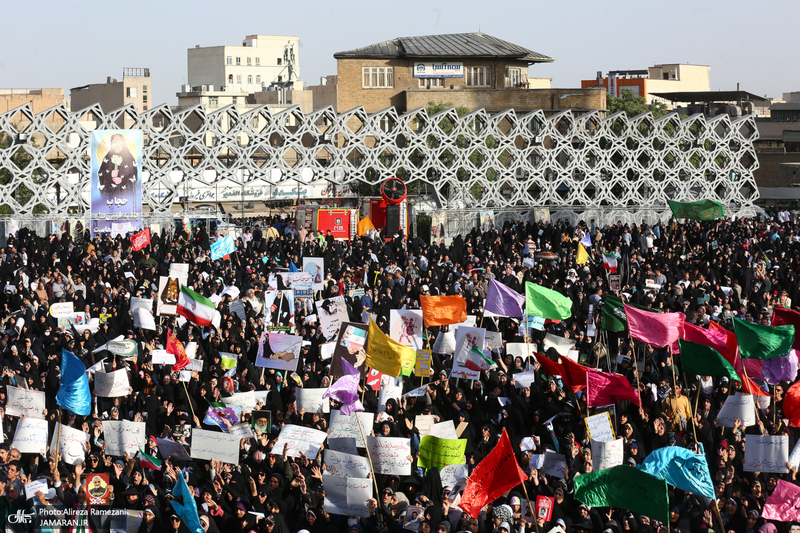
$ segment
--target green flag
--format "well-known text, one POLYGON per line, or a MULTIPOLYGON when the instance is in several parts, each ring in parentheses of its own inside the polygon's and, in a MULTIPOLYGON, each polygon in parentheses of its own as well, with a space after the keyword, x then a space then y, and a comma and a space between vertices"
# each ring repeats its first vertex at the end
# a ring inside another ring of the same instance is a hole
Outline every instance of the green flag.
POLYGON ((741 358, 764 360, 788 355, 794 341, 795 330, 793 325, 768 326, 744 321, 740 319, 733 318, 734 330, 739 346, 739 354, 741 358))
POLYGON ((622 299, 611 295, 605 295, 603 299, 603 303, 601 329, 605 331, 616 331, 618 332, 625 331, 627 327, 627 320, 622 299))
MULTIPOLYGON (((627 318, 624 307, 625 303, 619 298, 610 294, 603 295, 603 304, 601 329, 605 331, 625 331, 627 327, 627 318)), ((661 313, 661 310, 651 308, 631 303, 627 303, 628 306, 645 311, 657 313, 661 313)))
POLYGON ((710 200, 701 200, 693 202, 680 202, 667 200, 670 208, 676 218, 680 218, 698 220, 712 220, 725 216, 724 207, 722 203, 710 200))
POLYGON ((531 316, 537 316, 553 320, 565 320, 571 317, 571 313, 572 301, 558 292, 530 282, 526 282, 526 313, 531 316))
POLYGON ((634 467, 621 465, 599 471, 580 475, 574 478, 574 494, 575 498, 590 507, 616 507, 628 510, 667 523, 669 519, 668 514, 668 491, 666 481, 655 477, 634 467))
POLYGON ((735 381, 740 382, 740 378, 729 362, 714 348, 697 343, 680 339, 679 341, 682 366, 687 373, 696 374, 703 376, 725 376, 735 381))

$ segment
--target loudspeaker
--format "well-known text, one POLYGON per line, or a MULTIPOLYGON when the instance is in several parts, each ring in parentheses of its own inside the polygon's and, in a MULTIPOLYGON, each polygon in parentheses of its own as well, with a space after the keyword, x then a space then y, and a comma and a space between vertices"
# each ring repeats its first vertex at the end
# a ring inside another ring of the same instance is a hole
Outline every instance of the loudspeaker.
POLYGON ((395 234, 399 235, 401 231, 400 222, 400 204, 389 204, 386 208, 386 227, 387 231, 386 238, 393 238, 395 234))

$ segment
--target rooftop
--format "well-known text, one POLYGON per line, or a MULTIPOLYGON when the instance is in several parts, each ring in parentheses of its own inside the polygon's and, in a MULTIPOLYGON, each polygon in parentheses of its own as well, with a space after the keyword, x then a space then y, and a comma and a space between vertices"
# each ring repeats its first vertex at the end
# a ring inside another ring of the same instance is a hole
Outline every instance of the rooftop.
POLYGON ((743 100, 747 100, 755 102, 765 102, 770 100, 768 99, 746 91, 680 91, 676 92, 652 93, 652 95, 674 102, 694 103, 701 102, 730 102, 743 100))
POLYGON ((800 103, 775 103, 770 106, 770 111, 793 111, 800 110, 800 103))
POLYGON ((554 59, 522 47, 483 33, 462 33, 411 37, 400 37, 360 48, 335 53, 333 57, 337 59, 354 58, 394 58, 398 57, 417 58, 487 57, 495 58, 499 57, 510 58, 532 62, 552 62, 554 59))

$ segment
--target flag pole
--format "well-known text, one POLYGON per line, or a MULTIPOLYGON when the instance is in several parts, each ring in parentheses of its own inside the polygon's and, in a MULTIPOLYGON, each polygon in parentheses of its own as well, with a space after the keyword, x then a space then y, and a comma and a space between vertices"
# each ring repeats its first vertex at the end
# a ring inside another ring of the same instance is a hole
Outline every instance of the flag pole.
MULTIPOLYGON (((692 424, 693 434, 695 442, 697 442, 696 429, 696 420, 697 406, 700 393, 700 388, 698 384, 698 387, 696 397, 696 402, 695 411, 692 415, 692 424)), ((684 369, 683 373, 684 379, 688 387, 689 382, 684 369)))
POLYGON ((55 466, 56 472, 58 469, 59 456, 60 448, 60 442, 62 419, 62 411, 61 406, 58 406, 58 435, 56 444, 55 457, 55 466))
MULTIPOLYGON (((751 382, 748 376, 745 363, 746 362, 742 361, 742 367, 744 372, 745 378, 747 385, 747 390, 749 391, 753 401, 753 404, 756 417, 756 423, 757 425, 760 419, 758 411, 758 408, 756 404, 756 399, 754 394, 753 394, 751 382)), ((774 404, 773 407, 774 410, 774 404)))
POLYGON ((633 357, 634 361, 634 369, 636 378, 637 388, 637 392, 639 396, 639 405, 640 411, 643 411, 642 396, 640 388, 640 382, 638 366, 636 354, 636 347, 631 337, 628 337, 631 341, 633 357))
POLYGON ((539 533, 538 518, 535 513, 531 503, 530 497, 529 497, 525 482, 523 480, 522 484, 531 515, 532 514, 535 527, 537 533, 539 533))
MULTIPOLYGON (((191 399, 189 395, 187 385, 186 387, 186 382, 181 380, 183 384, 187 398, 187 402, 189 403, 190 409, 192 413, 193 419, 193 423, 195 418, 197 418, 193 409, 193 407, 191 399)), ((179 380, 180 378, 180 371, 179 373, 179 380)))

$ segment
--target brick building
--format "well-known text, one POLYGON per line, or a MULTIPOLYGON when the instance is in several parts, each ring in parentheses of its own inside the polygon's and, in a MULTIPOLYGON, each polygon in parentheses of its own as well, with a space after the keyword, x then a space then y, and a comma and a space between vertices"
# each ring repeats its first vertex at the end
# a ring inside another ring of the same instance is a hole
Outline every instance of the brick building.
POLYGON ((550 63, 554 59, 528 49, 482 33, 464 33, 415 37, 402 37, 356 49, 333 54, 337 61, 337 110, 342 112, 362 105, 367 112, 376 112, 391 106, 403 112, 427 106, 429 102, 449 102, 472 110, 482 108, 492 112, 513 108, 520 113, 537 109, 552 110, 572 109, 583 110, 605 109, 606 93, 605 89, 561 89, 541 88, 538 79, 529 78, 529 66, 541 63, 550 63))

